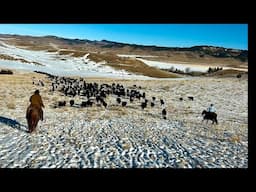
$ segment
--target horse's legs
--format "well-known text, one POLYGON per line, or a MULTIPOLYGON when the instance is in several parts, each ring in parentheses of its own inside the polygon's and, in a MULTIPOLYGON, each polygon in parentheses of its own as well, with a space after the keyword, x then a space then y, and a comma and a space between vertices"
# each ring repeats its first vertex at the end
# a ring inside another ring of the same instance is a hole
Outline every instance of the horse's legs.
POLYGON ((40 119, 39 117, 35 119, 34 118, 33 125, 33 130, 34 132, 36 128, 40 119))
POLYGON ((30 129, 30 133, 32 133, 34 129, 34 121, 35 120, 31 119, 30 129))
POLYGON ((30 123, 29 119, 27 119, 28 131, 29 133, 30 131, 30 126, 31 128, 30 123))
POLYGON ((28 131, 31 133, 33 130, 33 122, 31 117, 30 116, 27 120, 28 124, 28 131))
POLYGON ((41 118, 43 122, 44 117, 43 119, 43 109, 42 111, 42 118, 41 118))
POLYGON ((29 126, 30 133, 32 133, 34 131, 35 127, 36 121, 33 115, 33 113, 30 117, 30 121, 29 126))
POLYGON ((36 129, 39 119, 35 121, 35 125, 34 130, 36 129))
POLYGON ((43 121, 43 111, 44 110, 40 109, 40 120, 43 121))
POLYGON ((29 108, 28 106, 26 116, 28 128, 28 132, 32 133, 31 132, 31 113, 30 115, 31 111, 30 113, 29 108))
POLYGON ((39 120, 35 119, 33 120, 32 131, 34 131, 35 130, 39 120))

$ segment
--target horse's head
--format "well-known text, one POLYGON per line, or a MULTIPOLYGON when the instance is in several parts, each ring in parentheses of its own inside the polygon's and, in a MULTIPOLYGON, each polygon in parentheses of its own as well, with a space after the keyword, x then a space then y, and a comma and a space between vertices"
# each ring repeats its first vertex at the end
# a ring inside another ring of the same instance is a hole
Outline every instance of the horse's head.
POLYGON ((202 115, 205 115, 207 112, 208 111, 204 110, 202 111, 202 115))

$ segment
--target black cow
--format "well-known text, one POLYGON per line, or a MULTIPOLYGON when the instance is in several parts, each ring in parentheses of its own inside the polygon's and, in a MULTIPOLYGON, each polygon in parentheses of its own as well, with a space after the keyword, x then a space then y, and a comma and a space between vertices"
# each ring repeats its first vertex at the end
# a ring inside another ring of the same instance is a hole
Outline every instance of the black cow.
POLYGON ((190 96, 189 95, 188 99, 193 101, 194 99, 194 97, 190 96))
POLYGON ((118 97, 116 100, 119 105, 121 102, 121 98, 118 97))
POLYGON ((70 106, 73 106, 74 104, 74 100, 70 100, 70 106))
POLYGON ((165 120, 166 118, 167 113, 166 109, 163 109, 162 111, 162 115, 165 120))
POLYGON ((80 106, 83 107, 87 107, 87 102, 83 101, 82 102, 80 106))
POLYGON ((102 103, 105 108, 107 107, 107 104, 103 99, 102 103))
POLYGON ((127 102, 125 101, 124 102, 123 100, 122 105, 124 108, 127 104, 127 102))
POLYGON ((66 101, 59 101, 58 104, 59 107, 64 106, 66 105, 66 101))
POLYGON ((147 107, 147 103, 146 102, 142 102, 141 105, 142 110, 145 110, 143 109, 147 107))

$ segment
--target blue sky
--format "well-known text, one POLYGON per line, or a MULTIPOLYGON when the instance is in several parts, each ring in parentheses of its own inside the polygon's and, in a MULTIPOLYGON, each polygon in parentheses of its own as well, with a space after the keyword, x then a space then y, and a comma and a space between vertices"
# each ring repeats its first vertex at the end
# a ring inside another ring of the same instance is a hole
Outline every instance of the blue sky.
POLYGON ((227 48, 244 49, 248 50, 248 24, 0 24, 0 34, 14 34, 38 36, 53 35, 68 38, 75 38, 93 40, 107 40, 128 43, 135 44, 174 47, 189 47, 199 45, 207 45, 218 46, 227 48))

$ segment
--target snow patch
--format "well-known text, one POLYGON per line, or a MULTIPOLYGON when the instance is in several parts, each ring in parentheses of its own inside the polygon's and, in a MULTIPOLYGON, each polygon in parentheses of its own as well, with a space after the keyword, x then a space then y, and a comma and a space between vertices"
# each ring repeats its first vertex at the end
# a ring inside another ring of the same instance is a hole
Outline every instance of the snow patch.
POLYGON ((30 71, 40 71, 48 73, 55 75, 66 76, 71 76, 94 77, 107 77, 135 79, 152 79, 141 75, 132 74, 124 70, 117 70, 109 66, 103 64, 107 63, 105 62, 96 63, 88 59, 89 53, 86 54, 82 57, 74 57, 67 55, 59 55, 54 52, 40 51, 36 51, 23 49, 7 44, 0 40, 0 54, 5 54, 11 56, 15 58, 24 59, 30 62, 36 62, 41 64, 45 66, 39 66, 32 63, 24 63, 20 61, 4 60, 0 59, 0 66, 12 69, 20 69, 30 71))

